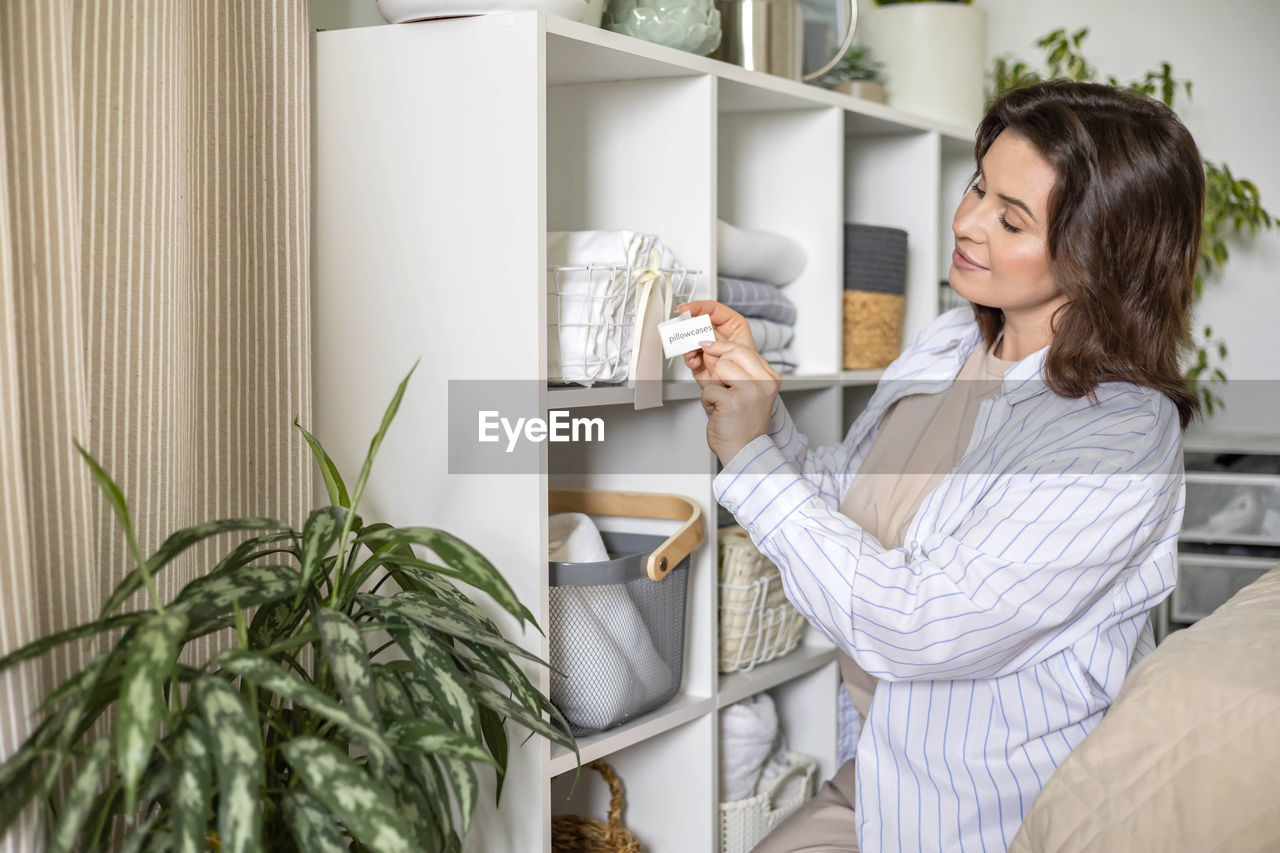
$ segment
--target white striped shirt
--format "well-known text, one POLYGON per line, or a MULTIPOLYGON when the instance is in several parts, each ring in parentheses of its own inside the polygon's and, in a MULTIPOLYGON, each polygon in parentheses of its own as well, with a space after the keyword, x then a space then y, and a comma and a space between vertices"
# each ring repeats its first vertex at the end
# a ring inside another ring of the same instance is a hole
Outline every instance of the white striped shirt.
POLYGON ((1148 611, 1172 591, 1184 493, 1180 424, 1174 403, 1158 392, 1122 383, 1101 384, 1094 401, 1059 398, 1042 381, 1044 349, 1009 368, 1000 395, 982 403, 967 451, 944 481, 927 496, 909 525, 902 548, 887 549, 837 511, 889 405, 906 394, 935 393, 949 387, 980 337, 968 307, 940 316, 890 368, 842 444, 811 450, 779 402, 768 435, 755 438, 715 478, 716 496, 780 568, 788 596, 815 626, 880 681, 857 747, 857 830, 861 851, 1005 851, 1035 797, 1057 765, 1099 723, 1131 665, 1152 647, 1148 611))

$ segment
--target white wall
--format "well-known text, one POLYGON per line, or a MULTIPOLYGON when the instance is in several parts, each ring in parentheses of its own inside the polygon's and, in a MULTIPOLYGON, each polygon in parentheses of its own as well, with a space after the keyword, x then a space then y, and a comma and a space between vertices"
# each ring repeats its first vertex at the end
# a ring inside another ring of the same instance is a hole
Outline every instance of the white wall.
MULTIPOLYGON (((1035 39, 1058 27, 1091 29, 1084 43, 1084 54, 1099 71, 1128 81, 1168 60, 1176 78, 1193 81, 1192 99, 1177 108, 1207 159, 1227 162, 1237 177, 1246 177, 1257 183, 1265 208, 1280 215, 1280 100, 1275 89, 1280 78, 1280 4, 1272 0, 1224 0, 1215 4, 1188 0, 974 0, 988 12, 987 68, 995 56, 1012 53, 1041 68, 1043 52, 1034 46, 1035 39)), ((1228 244, 1232 254, 1224 278, 1209 285, 1197 319, 1225 340, 1230 350, 1225 373, 1237 382, 1221 392, 1228 401, 1228 411, 1210 422, 1214 430, 1245 432, 1280 432, 1280 230, 1274 229, 1251 240, 1228 244)))
MULTIPOLYGON (((1178 109, 1207 158, 1228 163, 1235 174, 1257 183, 1265 206, 1280 215, 1280 99, 1276 90, 1280 75, 1280 3, 1275 0, 1222 0, 1215 4, 1188 0, 974 0, 988 12, 987 68, 995 56, 1011 52, 1039 67, 1044 53, 1033 46, 1036 39, 1056 27, 1091 28, 1085 44, 1086 57, 1102 72, 1128 80, 1168 60, 1177 78, 1193 80, 1193 98, 1178 109)), ((1254 239, 1229 244, 1232 254, 1225 279, 1210 284, 1197 318, 1198 327, 1208 323, 1231 349, 1224 369, 1235 382, 1221 390, 1229 409, 1210 423, 1214 430, 1245 432, 1280 431, 1280 230, 1273 229, 1254 239)), ((382 24, 374 0, 308 0, 313 28, 334 28, 382 24)), ((857 0, 864 8, 872 0, 857 0)))

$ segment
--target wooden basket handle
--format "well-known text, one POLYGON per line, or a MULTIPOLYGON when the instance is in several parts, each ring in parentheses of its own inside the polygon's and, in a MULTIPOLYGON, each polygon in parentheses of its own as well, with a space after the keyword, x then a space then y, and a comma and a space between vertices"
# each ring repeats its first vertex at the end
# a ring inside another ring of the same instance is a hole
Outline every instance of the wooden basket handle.
POLYGON ((647 573, 651 580, 660 581, 703 540, 702 508, 692 499, 674 494, 552 489, 549 493, 549 511, 553 513, 578 512, 590 515, 669 519, 685 522, 678 530, 648 556, 647 573))

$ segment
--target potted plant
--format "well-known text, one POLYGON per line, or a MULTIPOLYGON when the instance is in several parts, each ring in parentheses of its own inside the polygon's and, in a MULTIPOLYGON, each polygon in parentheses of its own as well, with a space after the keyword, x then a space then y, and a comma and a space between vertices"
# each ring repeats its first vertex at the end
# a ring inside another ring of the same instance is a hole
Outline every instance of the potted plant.
MULTIPOLYGON (((1229 257, 1226 239, 1230 236, 1256 235, 1261 229, 1273 227, 1277 219, 1262 206, 1259 190, 1253 182, 1234 175, 1227 164, 1203 159, 1206 187, 1203 225, 1198 265, 1194 281, 1196 301, 1202 297, 1205 281, 1220 277, 1229 257)), ((1025 62, 1010 55, 997 57, 992 70, 993 96, 1008 89, 1026 86, 1045 78, 1063 78, 1087 82, 1104 82, 1112 86, 1126 88, 1160 100, 1172 109, 1176 94, 1181 90, 1189 99, 1192 89, 1191 81, 1174 79, 1170 64, 1164 61, 1157 70, 1148 71, 1140 78, 1126 83, 1109 74, 1103 79, 1083 55, 1082 44, 1090 31, 1085 27, 1069 35, 1064 27, 1056 29, 1037 40, 1036 45, 1045 51, 1047 70, 1043 75, 1025 62)), ((1200 398, 1207 415, 1212 416, 1223 404, 1212 388, 1212 383, 1227 381, 1220 364, 1227 354, 1226 344, 1214 338, 1212 327, 1204 326, 1198 336, 1196 353, 1186 372, 1187 379, 1200 398)))
POLYGON ((542 663, 507 638, 455 580, 481 590, 522 625, 534 621, 498 571, 476 550, 443 530, 371 522, 356 514, 374 459, 404 393, 407 376, 391 400, 351 492, 317 439, 299 426, 321 468, 331 505, 313 511, 300 530, 267 518, 224 519, 174 532, 150 557, 140 551, 124 498, 110 477, 86 451, 79 450, 117 515, 136 563, 93 622, 44 637, 0 659, 0 671, 78 639, 124 631, 118 640, 44 699, 40 724, 0 769, 0 836, 34 798, 47 804, 50 851, 103 848, 243 851, 462 850, 479 794, 477 765, 494 768, 499 795, 508 754, 507 720, 577 750, 562 716, 519 669, 518 657, 542 663), (180 554, 213 535, 250 534, 169 602, 159 600, 154 579, 180 554), (208 660, 188 662, 181 654, 195 639, 230 628, 235 644, 208 660), (149 609, 122 609, 139 589, 146 589, 149 609), (111 736, 99 739, 94 730, 104 722, 111 736), (70 786, 57 784, 70 771, 70 786))
POLYGON ((834 67, 816 81, 820 85, 864 99, 882 103, 886 102, 882 72, 883 64, 873 58, 872 52, 869 47, 859 44, 853 44, 838 61, 834 67))
POLYGON ((861 18, 862 40, 884 64, 889 105, 969 130, 976 126, 982 114, 986 31, 985 11, 968 0, 876 0, 861 18))

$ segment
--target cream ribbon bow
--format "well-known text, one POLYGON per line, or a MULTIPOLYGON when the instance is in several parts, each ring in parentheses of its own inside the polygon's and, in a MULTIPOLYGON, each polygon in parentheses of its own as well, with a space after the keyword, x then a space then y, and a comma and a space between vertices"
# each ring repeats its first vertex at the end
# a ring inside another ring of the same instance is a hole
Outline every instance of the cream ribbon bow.
POLYGON ((661 255, 656 249, 651 249, 647 266, 634 271, 636 288, 635 331, 628 373, 628 384, 636 389, 635 409, 649 408, 662 405, 662 370, 661 343, 657 325, 671 315, 673 291, 670 276, 660 267, 661 255))

